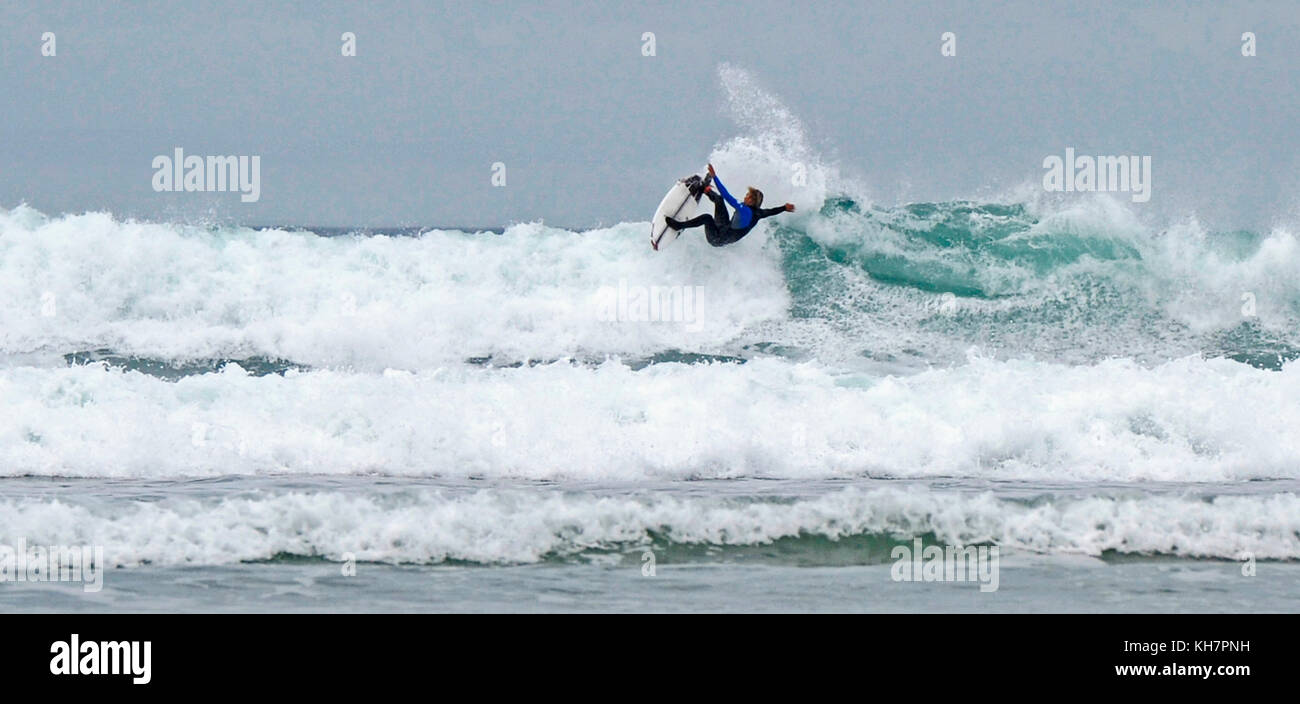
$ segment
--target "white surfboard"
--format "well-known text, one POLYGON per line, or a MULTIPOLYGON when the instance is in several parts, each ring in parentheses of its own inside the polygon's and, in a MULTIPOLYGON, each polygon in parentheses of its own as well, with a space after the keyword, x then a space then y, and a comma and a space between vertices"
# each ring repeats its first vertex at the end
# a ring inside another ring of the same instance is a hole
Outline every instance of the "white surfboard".
POLYGON ((697 199, 691 196, 688 185, 680 179, 665 196, 659 205, 651 222, 652 228, 650 240, 653 249, 660 250, 676 239, 678 235, 678 231, 668 226, 665 217, 672 217, 678 220, 688 220, 696 215, 697 199))

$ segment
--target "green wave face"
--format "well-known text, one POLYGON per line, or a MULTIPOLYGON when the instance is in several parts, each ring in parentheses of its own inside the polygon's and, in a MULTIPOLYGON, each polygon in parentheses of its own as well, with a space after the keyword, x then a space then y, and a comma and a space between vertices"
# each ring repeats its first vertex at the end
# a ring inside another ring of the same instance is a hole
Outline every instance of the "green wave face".
POLYGON ((1130 356, 1153 361, 1195 354, 1230 358, 1271 370, 1300 355, 1300 268, 1280 255, 1295 243, 1286 231, 1206 233, 1188 225, 1155 232, 1114 213, 1086 209, 1041 215, 1023 204, 919 203, 893 208, 868 207, 843 197, 828 200, 816 215, 795 225, 779 222, 773 234, 780 249, 794 317, 820 320, 863 343, 862 356, 892 361, 910 357, 933 362, 961 356, 971 345, 1002 356, 1032 355, 1081 363, 1114 356, 1130 356))

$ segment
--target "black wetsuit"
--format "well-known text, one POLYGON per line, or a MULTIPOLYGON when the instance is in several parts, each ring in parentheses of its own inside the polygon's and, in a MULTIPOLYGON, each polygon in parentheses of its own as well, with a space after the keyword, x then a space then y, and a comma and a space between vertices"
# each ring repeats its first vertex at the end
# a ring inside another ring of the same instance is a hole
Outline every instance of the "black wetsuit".
POLYGON ((748 206, 738 202, 729 194, 719 179, 715 175, 714 180, 722 193, 721 196, 710 191, 703 192, 715 205, 714 215, 703 214, 686 221, 678 221, 668 218, 668 224, 678 231, 703 225, 706 231, 706 239, 711 246, 719 247, 737 242, 750 232, 760 219, 786 211, 784 207, 765 209, 752 209, 748 206), (736 210, 735 216, 728 216, 726 205, 729 201, 736 210))

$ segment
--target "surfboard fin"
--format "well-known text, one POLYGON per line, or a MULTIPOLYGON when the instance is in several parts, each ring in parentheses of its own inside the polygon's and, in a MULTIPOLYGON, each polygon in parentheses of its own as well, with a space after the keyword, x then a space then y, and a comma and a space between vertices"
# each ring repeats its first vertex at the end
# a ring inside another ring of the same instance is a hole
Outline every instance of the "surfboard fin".
POLYGON ((693 175, 682 181, 688 186, 688 192, 698 203, 704 192, 712 181, 712 175, 707 175, 702 179, 697 175, 693 175))

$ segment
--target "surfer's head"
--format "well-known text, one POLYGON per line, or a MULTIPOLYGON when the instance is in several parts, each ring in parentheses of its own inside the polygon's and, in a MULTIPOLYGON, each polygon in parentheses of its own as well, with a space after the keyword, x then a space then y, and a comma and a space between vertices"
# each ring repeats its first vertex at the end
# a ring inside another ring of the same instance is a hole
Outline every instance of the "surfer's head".
POLYGON ((759 190, 750 186, 744 199, 745 204, 751 207, 760 207, 763 201, 763 193, 759 190))

